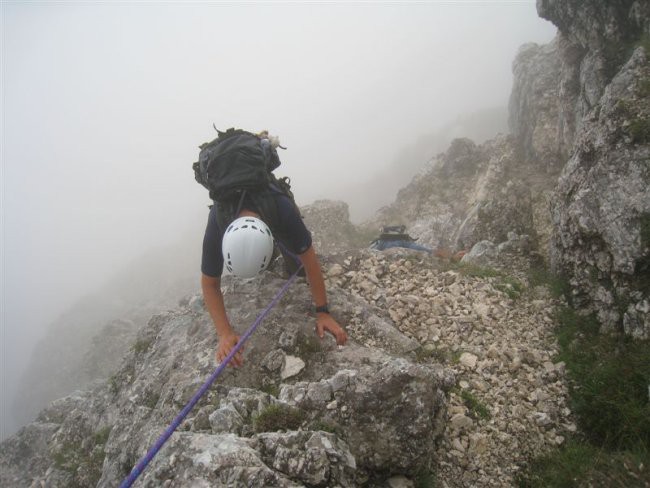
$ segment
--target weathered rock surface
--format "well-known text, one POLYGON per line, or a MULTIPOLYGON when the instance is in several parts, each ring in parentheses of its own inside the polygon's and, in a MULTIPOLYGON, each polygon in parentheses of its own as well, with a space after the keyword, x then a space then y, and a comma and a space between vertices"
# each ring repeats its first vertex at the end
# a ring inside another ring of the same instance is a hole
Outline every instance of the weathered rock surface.
POLYGON ((320 253, 326 254, 354 249, 359 246, 359 238, 357 229, 350 221, 348 204, 340 201, 318 200, 301 208, 301 212, 307 226, 312 233, 312 238, 315 249, 320 253))
MULTIPOLYGON (((514 478, 530 458, 563 443, 567 433, 575 431, 576 427, 567 404, 568 389, 564 365, 553 361, 558 349, 553 336, 555 303, 543 288, 534 288, 527 285, 527 269, 535 264, 513 246, 491 245, 496 250, 490 261, 492 273, 474 273, 475 267, 455 266, 445 272, 445 263, 413 251, 394 248, 383 252, 364 251, 354 256, 333 257, 327 277, 331 287, 340 286, 388 313, 398 328, 420 345, 415 354, 421 364, 441 363, 457 374, 457 387, 449 394, 450 406, 447 410, 447 427, 437 448, 436 486, 456 487, 479 486, 515 486, 514 478)), ((348 330, 370 347, 376 343, 373 334, 366 334, 363 312, 348 321, 348 330)), ((511 236, 510 243, 521 243, 522 239, 511 236)))
MULTIPOLYGON (((342 290, 332 290, 330 301, 342 323, 364 314, 364 333, 374 337, 372 349, 352 333, 350 343, 340 350, 330 336, 322 341, 314 335, 309 293, 305 284, 294 286, 247 344, 245 367, 226 369, 217 383, 197 405, 144 475, 144 486, 357 486, 371 479, 397 473, 415 473, 429 466, 436 456, 436 440, 444 429, 447 392, 455 384, 453 373, 437 364, 414 364, 411 356, 418 343, 400 333, 383 312, 342 290), (297 358, 305 365, 283 380, 282 373, 290 358, 297 358)), ((88 391, 58 400, 45 409, 34 422, 0 446, 0 485, 7 486, 116 486, 151 445, 213 370, 216 339, 209 315, 197 306, 200 299, 189 299, 184 307, 154 316, 140 332, 121 369, 107 381, 88 391)), ((264 277, 246 282, 230 281, 224 288, 230 319, 240 329, 246 328, 284 282, 269 272, 264 277)))
POLYGON ((551 20, 558 26, 565 49, 560 52, 563 69, 559 78, 561 86, 571 86, 574 95, 560 100, 564 111, 572 111, 576 117, 576 134, 571 156, 564 168, 551 201, 553 231, 550 254, 555 271, 567 277, 573 288, 573 304, 584 311, 596 313, 604 329, 624 332, 638 338, 650 338, 649 294, 650 290, 650 240, 648 232, 650 217, 650 80, 649 53, 641 38, 650 34, 650 7, 647 2, 626 1, 613 4, 609 2, 556 2, 541 0, 537 4, 540 15, 551 20))
POLYGON ((650 131, 650 93, 647 86, 650 81, 650 67, 647 54, 643 48, 638 48, 628 62, 607 87, 599 105, 585 122, 573 155, 562 174, 552 205, 553 219, 555 226, 552 249, 553 263, 557 271, 569 277, 573 288, 573 302, 578 307, 593 310, 607 329, 614 330, 624 327, 626 332, 636 337, 650 338, 650 316, 647 312, 650 281, 650 167, 650 132, 645 135, 636 134, 634 127, 645 123, 650 131))
POLYGON ((521 47, 513 63, 514 81, 509 104, 509 126, 523 157, 528 164, 537 166, 543 171, 557 175, 565 162, 573 142, 572 120, 565 120, 561 117, 560 88, 558 81, 561 70, 561 61, 558 51, 560 42, 557 38, 551 43, 542 47, 532 42, 521 47))

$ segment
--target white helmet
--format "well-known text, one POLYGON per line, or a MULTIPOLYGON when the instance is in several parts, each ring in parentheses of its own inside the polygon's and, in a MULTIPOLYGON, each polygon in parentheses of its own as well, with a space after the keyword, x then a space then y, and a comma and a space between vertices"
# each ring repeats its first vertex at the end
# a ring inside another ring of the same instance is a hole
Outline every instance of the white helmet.
POLYGON ((270 230, 264 222, 258 218, 246 216, 236 219, 229 225, 224 234, 222 242, 222 252, 225 266, 230 273, 242 278, 251 278, 264 271, 269 264, 273 253, 273 238, 270 230))

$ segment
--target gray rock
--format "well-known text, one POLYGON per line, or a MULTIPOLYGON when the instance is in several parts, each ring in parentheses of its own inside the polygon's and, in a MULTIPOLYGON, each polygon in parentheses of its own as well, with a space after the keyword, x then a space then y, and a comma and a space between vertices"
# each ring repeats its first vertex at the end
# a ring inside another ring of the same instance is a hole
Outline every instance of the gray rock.
POLYGON ((305 365, 304 361, 298 357, 287 355, 285 359, 284 365, 281 372, 281 379, 284 380, 292 377, 297 375, 304 369, 305 365))
POLYGON ((498 250, 494 243, 485 240, 475 244, 469 252, 462 257, 461 262, 469 264, 485 264, 497 256, 498 250))

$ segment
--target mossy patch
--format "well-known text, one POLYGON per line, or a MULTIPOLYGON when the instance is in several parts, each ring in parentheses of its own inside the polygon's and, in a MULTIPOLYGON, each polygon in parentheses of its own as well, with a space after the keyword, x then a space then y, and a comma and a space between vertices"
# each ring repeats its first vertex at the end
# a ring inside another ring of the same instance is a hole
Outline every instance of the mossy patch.
POLYGON ((438 348, 432 347, 419 347, 415 352, 415 356, 416 362, 420 363, 435 362, 441 363, 448 362, 452 360, 452 355, 450 351, 438 348))
POLYGON ((558 298, 568 295, 570 288, 568 280, 551 272, 546 266, 537 266, 531 267, 528 272, 528 279, 530 286, 534 287, 539 286, 543 286, 547 288, 553 297, 558 298))
POLYGON ((461 390, 460 395, 463 400, 463 402, 468 409, 470 413, 470 415, 476 419, 489 419, 491 415, 487 406, 483 403, 474 395, 468 390, 464 389, 466 390, 461 390))
POLYGON ((650 213, 645 213, 641 215, 639 225, 639 230, 642 247, 650 247, 650 213))
POLYGON ((503 274, 494 268, 478 266, 474 265, 461 264, 456 267, 460 273, 466 276, 483 278, 496 277, 500 276, 503 274))
POLYGON ((79 442, 67 441, 56 447, 50 454, 56 468, 70 473, 74 476, 67 486, 71 488, 80 488, 88 486, 95 486, 101 477, 103 464, 105 457, 105 452, 104 447, 110 434, 111 428, 106 427, 96 432, 91 435, 92 442, 79 442))
POLYGON ((153 342, 152 340, 138 340, 133 344, 132 348, 136 355, 139 355, 144 353, 149 350, 153 342))
POLYGON ((650 141, 650 119, 643 117, 644 118, 639 117, 631 120, 628 127, 628 131, 632 140, 632 143, 637 144, 644 144, 650 141))
POLYGON ((437 479, 435 472, 429 471, 423 471, 416 474, 414 481, 414 488, 435 488, 438 486, 437 479))
POLYGON ((262 392, 266 393, 274 397, 278 396, 280 392, 280 390, 278 386, 272 383, 269 384, 265 385, 264 385, 259 388, 262 392))
POLYGON ((284 404, 274 404, 268 406, 253 417, 253 424, 255 432, 259 433, 264 432, 271 432, 289 430, 295 430, 299 428, 307 416, 304 411, 284 404))
POLYGON ((323 419, 319 419, 312 422, 309 426, 310 430, 318 431, 322 431, 337 435, 341 435, 343 429, 337 424, 323 419))
POLYGON ((522 293, 524 288, 522 284, 517 280, 511 277, 507 276, 502 276, 500 283, 495 284, 495 288, 505 293, 508 297, 512 299, 516 299, 520 297, 522 293))

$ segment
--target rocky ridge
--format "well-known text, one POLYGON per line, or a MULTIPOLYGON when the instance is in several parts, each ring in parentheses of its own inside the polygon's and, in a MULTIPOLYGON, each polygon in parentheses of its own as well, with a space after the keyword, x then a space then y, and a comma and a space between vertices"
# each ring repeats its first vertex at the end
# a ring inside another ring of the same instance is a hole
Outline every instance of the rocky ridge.
MULTIPOLYGON (((305 286, 295 285, 247 346, 246 367, 226 371, 142 475, 142 486, 359 486, 412 486, 422 473, 434 472, 442 486, 512 486, 514 477, 531 457, 563 442, 565 433, 575 430, 567 404, 564 365, 552 361, 556 348, 552 335, 554 302, 543 289, 526 287, 527 256, 501 245, 489 256, 496 270, 483 275, 475 265, 453 265, 422 253, 404 250, 346 252, 323 257, 332 308, 351 336, 349 345, 337 349, 332 340, 318 341, 310 328, 309 297, 305 286)), ((179 309, 156 315, 141 332, 120 370, 105 383, 54 402, 35 421, 0 447, 0 484, 15 486, 115 486, 152 443, 214 368, 215 336, 199 295, 186 299, 179 309)), ((243 282, 232 280, 224 288, 228 308, 235 324, 248 324, 283 281, 269 272, 264 278, 243 282)))

